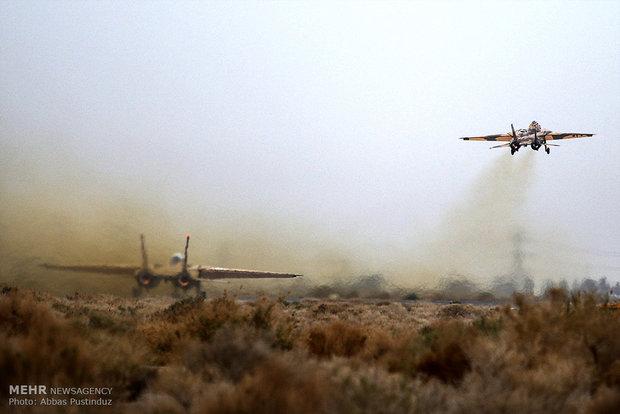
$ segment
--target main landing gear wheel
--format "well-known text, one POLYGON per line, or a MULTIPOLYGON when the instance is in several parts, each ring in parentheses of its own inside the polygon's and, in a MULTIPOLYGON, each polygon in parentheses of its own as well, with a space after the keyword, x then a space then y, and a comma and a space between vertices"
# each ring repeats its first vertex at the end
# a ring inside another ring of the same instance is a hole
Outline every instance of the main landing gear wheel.
POLYGON ((546 147, 545 150, 547 154, 550 154, 550 148, 548 147, 546 147))

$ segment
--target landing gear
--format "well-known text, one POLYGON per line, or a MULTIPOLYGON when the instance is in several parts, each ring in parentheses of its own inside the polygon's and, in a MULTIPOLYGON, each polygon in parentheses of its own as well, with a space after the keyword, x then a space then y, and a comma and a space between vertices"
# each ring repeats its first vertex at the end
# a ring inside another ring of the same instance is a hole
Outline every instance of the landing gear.
MULTIPOLYGON (((545 140, 543 136, 542 140, 539 140, 537 134, 537 130, 538 129, 534 128, 534 139, 531 144, 531 145, 532 150, 538 151, 542 144, 544 144, 545 140)), ((534 125, 534 121, 532 124, 534 125)), ((537 125, 536 123, 535 126, 537 125)))
POLYGON ((550 149, 547 145, 545 148, 546 153, 549 154, 550 154, 550 149))

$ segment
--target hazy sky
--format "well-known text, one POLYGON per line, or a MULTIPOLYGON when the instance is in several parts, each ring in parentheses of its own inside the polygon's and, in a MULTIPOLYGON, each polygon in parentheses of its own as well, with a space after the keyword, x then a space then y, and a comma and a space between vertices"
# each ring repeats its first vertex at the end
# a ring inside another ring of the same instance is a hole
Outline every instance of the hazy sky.
MULTIPOLYGON (((75 214, 84 215, 103 197, 158 204, 173 235, 199 231, 203 243, 216 242, 226 228, 239 237, 260 227, 262 241, 282 240, 303 246, 332 245, 352 255, 367 256, 374 270, 390 269, 402 254, 424 252, 425 239, 443 245, 450 218, 464 207, 483 210, 476 220, 511 223, 526 232, 530 253, 540 261, 561 251, 583 255, 584 276, 620 280, 620 1, 452 2, 211 2, 1 1, 0 6, 0 127, 3 196, 46 203, 32 195, 42 188, 54 189, 56 196, 71 200, 75 214), (534 119, 553 131, 597 133, 593 139, 563 141, 548 154, 523 149, 510 159, 506 149, 489 150, 487 143, 460 141, 461 136, 508 132, 511 123, 523 129, 534 119), (489 187, 519 191, 519 201, 505 204, 490 196, 483 206, 472 201, 488 182, 489 187)), ((485 235, 474 220, 467 233, 452 241, 444 256, 485 235)), ((499 254, 483 247, 470 253, 479 257, 499 254)))

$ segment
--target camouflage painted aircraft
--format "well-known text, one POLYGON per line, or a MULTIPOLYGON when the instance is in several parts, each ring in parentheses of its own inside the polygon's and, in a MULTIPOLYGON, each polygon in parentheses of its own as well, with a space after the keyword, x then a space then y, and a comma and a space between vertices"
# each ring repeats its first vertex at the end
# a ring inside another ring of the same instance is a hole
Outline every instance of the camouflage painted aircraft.
POLYGON ((200 287, 200 280, 259 278, 293 278, 303 276, 299 274, 252 270, 232 269, 199 265, 187 266, 187 256, 190 236, 186 235, 185 254, 176 253, 171 256, 169 266, 163 266, 159 265, 149 266, 143 235, 141 237, 142 265, 69 265, 41 264, 42 267, 49 269, 110 274, 130 275, 134 277, 139 288, 133 290, 136 297, 144 291, 155 287, 162 281, 172 283, 176 292, 179 288, 185 291, 194 288, 197 294, 201 294, 200 287))
POLYGON ((508 143, 491 147, 491 148, 510 147, 511 151, 511 155, 518 151, 520 147, 527 147, 529 144, 533 150, 537 151, 541 146, 545 146, 545 150, 549 155, 550 151, 549 146, 558 146, 560 145, 547 143, 550 140, 557 140, 573 138, 590 137, 594 135, 590 133, 563 133, 553 132, 546 129, 542 130, 539 124, 534 120, 527 129, 520 129, 516 131, 511 123, 512 134, 510 133, 483 136, 467 137, 459 138, 464 140, 487 141, 508 141, 508 143))

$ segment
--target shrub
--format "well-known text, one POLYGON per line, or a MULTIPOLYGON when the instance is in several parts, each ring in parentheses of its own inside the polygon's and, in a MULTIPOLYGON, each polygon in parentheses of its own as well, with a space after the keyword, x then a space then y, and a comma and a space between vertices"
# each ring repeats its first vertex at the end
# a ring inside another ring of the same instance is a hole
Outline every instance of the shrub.
POLYGON ((323 326, 311 327, 308 333, 306 341, 308 348, 312 354, 322 357, 328 357, 334 355, 339 356, 350 357, 358 354, 363 348, 367 338, 364 328, 350 323, 339 321, 334 321, 323 326))

